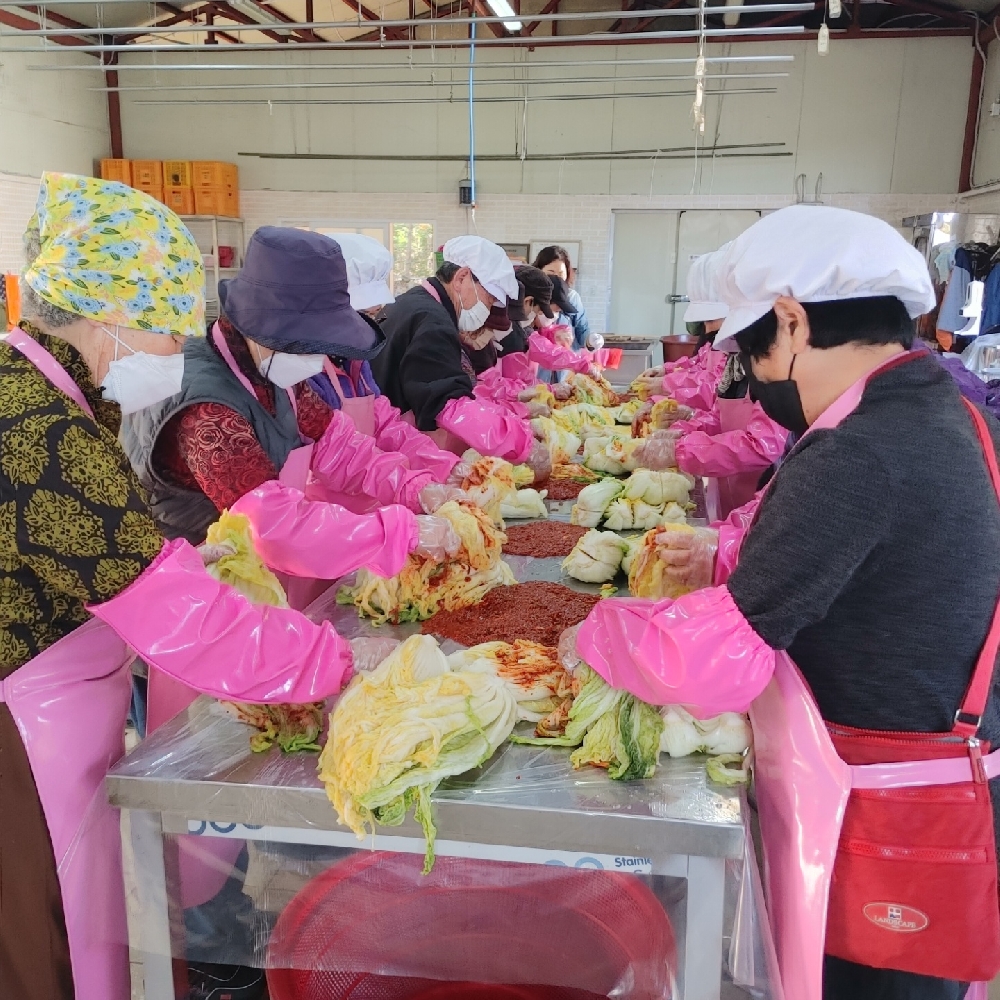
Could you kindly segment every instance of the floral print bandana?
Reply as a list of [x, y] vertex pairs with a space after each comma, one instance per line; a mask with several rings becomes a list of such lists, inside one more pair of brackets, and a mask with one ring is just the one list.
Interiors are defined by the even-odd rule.
[[204, 272], [200, 250], [187, 228], [171, 210], [148, 195], [120, 183], [78, 175], [43, 173], [35, 216], [28, 225], [38, 229], [40, 252], [24, 273], [25, 281], [46, 302], [96, 322], [166, 334], [205, 336]]

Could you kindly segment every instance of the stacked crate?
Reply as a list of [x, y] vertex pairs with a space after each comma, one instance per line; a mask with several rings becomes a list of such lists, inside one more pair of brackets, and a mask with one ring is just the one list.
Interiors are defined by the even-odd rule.
[[196, 210], [194, 196], [192, 163], [188, 161], [164, 161], [164, 203], [179, 215], [194, 215]]
[[162, 161], [150, 160], [131, 160], [132, 187], [145, 193], [162, 202], [164, 193], [163, 176], [163, 166]]
[[236, 165], [218, 161], [194, 161], [192, 164], [195, 214], [231, 217], [239, 217], [238, 169]]
[[125, 184], [131, 186], [132, 182], [131, 165], [131, 161], [126, 159], [101, 159], [101, 178], [106, 180], [117, 181]]

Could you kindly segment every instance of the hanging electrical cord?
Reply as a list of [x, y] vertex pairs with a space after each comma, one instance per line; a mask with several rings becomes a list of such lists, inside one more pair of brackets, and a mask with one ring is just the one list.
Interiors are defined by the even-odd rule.
[[475, 47], [476, 35], [476, 23], [474, 13], [470, 25], [470, 43], [468, 92], [469, 106], [469, 168], [471, 192], [471, 219], [474, 230], [476, 227], [475, 218], [476, 204], [475, 144], [474, 86]]

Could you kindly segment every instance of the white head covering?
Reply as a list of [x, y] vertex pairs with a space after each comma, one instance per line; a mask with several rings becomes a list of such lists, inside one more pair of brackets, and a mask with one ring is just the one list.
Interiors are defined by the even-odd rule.
[[494, 243], [477, 236], [468, 235], [451, 239], [443, 246], [443, 260], [464, 267], [468, 267], [479, 282], [499, 303], [505, 304], [508, 299], [518, 300], [519, 296], [517, 281], [515, 277], [512, 263], [503, 249]]
[[936, 300], [927, 265], [920, 253], [887, 223], [871, 216], [837, 208], [798, 205], [765, 216], [733, 241], [716, 271], [718, 293], [730, 310], [715, 341], [715, 349], [734, 352], [738, 349], [733, 337], [769, 312], [778, 298], [786, 295], [804, 303], [895, 295], [913, 319], [932, 310]]
[[387, 282], [392, 271], [393, 261], [391, 252], [375, 239], [361, 234], [338, 233], [327, 235], [340, 245], [346, 264], [351, 307], [358, 311], [393, 303], [395, 299]]
[[687, 292], [689, 303], [684, 315], [684, 323], [702, 322], [725, 319], [729, 310], [726, 304], [718, 300], [716, 273], [719, 265], [730, 245], [730, 243], [714, 252], [700, 256], [692, 262], [687, 279]]

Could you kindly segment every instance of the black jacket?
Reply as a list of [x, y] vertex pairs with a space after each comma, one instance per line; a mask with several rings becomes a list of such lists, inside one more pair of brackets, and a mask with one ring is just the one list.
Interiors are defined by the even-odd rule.
[[436, 418], [449, 400], [473, 396], [473, 382], [462, 366], [462, 351], [454, 309], [447, 294], [437, 279], [431, 278], [442, 299], [439, 304], [424, 288], [418, 286], [400, 295], [393, 304], [387, 307], [382, 326], [387, 338], [386, 348], [371, 362], [371, 368], [380, 389], [402, 413], [413, 411], [416, 427], [424, 432], [437, 429]]

